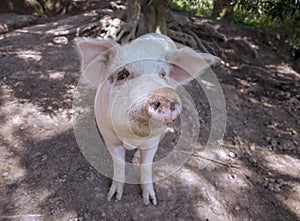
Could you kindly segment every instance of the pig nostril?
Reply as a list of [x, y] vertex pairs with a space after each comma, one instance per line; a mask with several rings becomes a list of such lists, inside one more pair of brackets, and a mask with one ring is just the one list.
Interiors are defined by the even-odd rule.
[[155, 102], [150, 105], [153, 107], [155, 111], [159, 108], [160, 104], [160, 102]]
[[170, 105], [170, 110], [172, 111], [176, 110], [175, 104], [176, 106], [175, 102], [171, 102]]

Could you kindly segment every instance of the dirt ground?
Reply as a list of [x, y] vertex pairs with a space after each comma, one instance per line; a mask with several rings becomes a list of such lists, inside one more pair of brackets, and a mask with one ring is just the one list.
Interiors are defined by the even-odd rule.
[[[79, 59], [74, 46], [74, 39], [76, 28], [81, 25], [98, 19], [98, 13], [87, 13], [74, 16], [59, 17], [50, 19], [6, 14], [0, 14], [0, 77], [0, 194], [0, 220], [96, 220], [239, 220], [290, 220], [300, 220], [300, 75], [282, 60], [274, 48], [262, 41], [262, 33], [256, 30], [235, 25], [206, 20], [226, 36], [236, 40], [218, 43], [224, 50], [221, 63], [213, 69], [221, 84], [226, 101], [227, 117], [227, 125], [225, 135], [215, 159], [205, 169], [198, 169], [199, 161], [204, 161], [201, 157], [201, 149], [207, 140], [210, 129], [210, 109], [203, 93], [193, 81], [186, 87], [196, 104], [200, 118], [201, 129], [199, 144], [183, 167], [172, 175], [155, 183], [155, 187], [159, 203], [157, 206], [143, 206], [139, 185], [125, 184], [123, 199], [118, 202], [107, 202], [106, 196], [111, 180], [94, 169], [82, 154], [75, 139], [72, 124], [72, 105], [73, 95], [80, 76]], [[165, 156], [165, 150], [172, 149], [172, 139], [167, 136], [161, 145], [165, 148], [158, 153], [158, 157]], [[257, 54], [245, 46], [240, 39], [246, 39]]]

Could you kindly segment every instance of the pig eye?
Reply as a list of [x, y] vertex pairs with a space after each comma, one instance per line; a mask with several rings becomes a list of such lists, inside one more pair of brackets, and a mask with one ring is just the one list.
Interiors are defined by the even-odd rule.
[[165, 76], [166, 78], [166, 72], [162, 69], [159, 74], [159, 76], [164, 78]]
[[123, 70], [118, 73], [117, 81], [118, 80], [119, 81], [126, 79], [130, 74], [127, 69], [124, 68]]

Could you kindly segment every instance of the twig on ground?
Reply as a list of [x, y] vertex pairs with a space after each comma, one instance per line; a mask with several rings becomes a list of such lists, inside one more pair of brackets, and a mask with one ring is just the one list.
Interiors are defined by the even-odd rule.
[[194, 157], [201, 158], [205, 160], [211, 161], [212, 162], [223, 166], [227, 168], [239, 168], [242, 166], [235, 164], [229, 164], [219, 161], [220, 160], [210, 159], [208, 158], [196, 153], [192, 153], [193, 158]]

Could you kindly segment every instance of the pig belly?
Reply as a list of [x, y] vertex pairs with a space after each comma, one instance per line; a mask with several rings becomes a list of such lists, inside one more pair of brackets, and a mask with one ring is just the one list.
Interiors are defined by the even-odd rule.
[[157, 136], [149, 138], [140, 138], [128, 139], [124, 138], [122, 142], [123, 142], [123, 146], [128, 150], [132, 150], [136, 148], [145, 149], [149, 149], [157, 146], [159, 143], [161, 139], [162, 135], [158, 136]]

